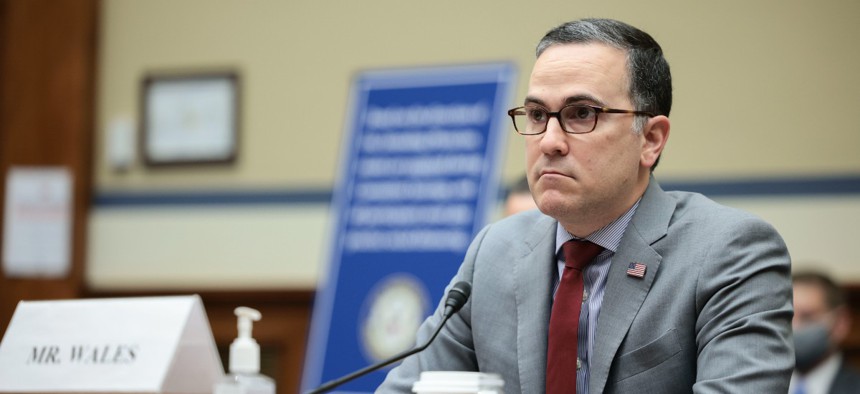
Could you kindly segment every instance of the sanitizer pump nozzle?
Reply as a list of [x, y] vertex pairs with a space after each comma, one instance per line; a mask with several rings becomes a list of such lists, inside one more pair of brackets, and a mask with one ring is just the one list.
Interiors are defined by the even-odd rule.
[[214, 394], [275, 394], [275, 382], [270, 378], [259, 374], [260, 368], [260, 346], [252, 336], [252, 330], [253, 322], [262, 319], [259, 311], [246, 307], [238, 307], [233, 311], [237, 317], [238, 336], [232, 343], [230, 347], [229, 366], [229, 374], [220, 381], [216, 383], [213, 390]]
[[261, 315], [259, 311], [246, 307], [238, 307], [233, 311], [237, 317], [238, 336], [232, 343], [230, 347], [229, 368], [231, 373], [258, 373], [260, 369], [259, 363], [260, 357], [260, 348], [258, 344], [252, 336], [252, 330], [253, 322], [261, 320]]

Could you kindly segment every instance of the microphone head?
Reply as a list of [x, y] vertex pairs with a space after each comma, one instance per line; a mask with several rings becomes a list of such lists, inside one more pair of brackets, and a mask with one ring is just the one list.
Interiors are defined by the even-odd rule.
[[471, 293], [471, 283], [464, 281], [456, 282], [449, 291], [445, 304], [446, 306], [445, 314], [451, 314], [455, 313], [461, 309], [468, 299]]

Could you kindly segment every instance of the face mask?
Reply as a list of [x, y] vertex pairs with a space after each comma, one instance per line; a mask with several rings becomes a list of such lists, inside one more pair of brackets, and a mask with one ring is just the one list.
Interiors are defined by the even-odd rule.
[[830, 347], [829, 338], [829, 328], [823, 323], [815, 323], [794, 331], [794, 337], [796, 364], [794, 368], [803, 373], [808, 372], [821, 361], [828, 352]]

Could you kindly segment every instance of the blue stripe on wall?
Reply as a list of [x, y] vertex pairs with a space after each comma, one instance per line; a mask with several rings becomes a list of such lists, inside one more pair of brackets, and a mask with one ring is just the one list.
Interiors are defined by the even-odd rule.
[[320, 190], [304, 189], [302, 190], [269, 190], [235, 191], [229, 190], [187, 191], [179, 192], [175, 191], [119, 192], [102, 192], [96, 193], [93, 199], [93, 205], [98, 208], [126, 207], [195, 206], [218, 205], [255, 205], [308, 204], [329, 204], [333, 193], [329, 190]]
[[740, 180], [692, 182], [660, 182], [664, 190], [682, 190], [696, 192], [712, 197], [751, 197], [784, 196], [840, 195], [853, 194], [860, 194], [860, 175], [855, 176], [792, 178], [788, 179], [772, 178]]
[[[106, 192], [97, 192], [92, 200], [95, 208], [193, 206], [226, 205], [283, 205], [306, 204], [329, 204], [333, 195], [331, 189], [285, 189], [283, 190], [258, 190], [246, 191], [224, 190], [190, 191]], [[660, 182], [664, 190], [681, 190], [701, 193], [711, 197], [754, 197], [787, 196], [840, 195], [860, 194], [860, 175], [855, 176], [792, 178], [782, 179], [778, 178], [695, 182]], [[508, 190], [504, 189], [499, 192], [500, 198], [504, 198]]]

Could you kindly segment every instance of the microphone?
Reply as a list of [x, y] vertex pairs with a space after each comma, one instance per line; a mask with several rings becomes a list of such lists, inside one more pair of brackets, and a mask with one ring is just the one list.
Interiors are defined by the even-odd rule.
[[464, 281], [460, 281], [453, 285], [446, 298], [443, 319], [431, 337], [422, 345], [403, 352], [373, 365], [369, 366], [337, 379], [328, 382], [320, 386], [316, 389], [308, 392], [305, 394], [317, 394], [324, 393], [343, 384], [405, 358], [411, 355], [425, 350], [434, 340], [451, 316], [462, 308], [469, 298], [471, 291], [471, 283]]

